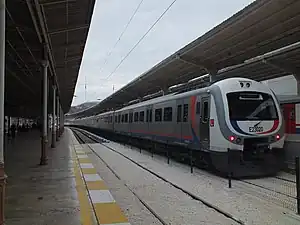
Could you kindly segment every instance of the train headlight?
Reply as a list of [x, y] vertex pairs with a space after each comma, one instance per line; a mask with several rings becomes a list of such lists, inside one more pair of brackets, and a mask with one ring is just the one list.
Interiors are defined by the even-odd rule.
[[253, 82], [247, 81], [240, 81], [240, 84], [241, 88], [250, 88], [250, 87], [252, 83]]
[[235, 139], [235, 137], [234, 136], [230, 136], [229, 139], [232, 143]]
[[280, 138], [280, 135], [278, 133], [276, 136], [276, 137], [277, 142]]

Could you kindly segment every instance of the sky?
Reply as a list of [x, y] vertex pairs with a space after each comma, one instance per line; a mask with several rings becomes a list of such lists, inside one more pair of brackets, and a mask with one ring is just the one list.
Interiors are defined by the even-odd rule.
[[[77, 105], [87, 101], [99, 101], [104, 99], [122, 87], [170, 55], [213, 28], [249, 4], [254, 0], [229, 0], [225, 1], [215, 0], [177, 0], [161, 19], [116, 70], [115, 69], [121, 61], [166, 9], [174, 0], [145, 0], [140, 4], [141, 0], [97, 0], [95, 6], [90, 29], [85, 48], [82, 62], [72, 104]], [[118, 42], [120, 36], [139, 4], [141, 5], [126, 30]]]

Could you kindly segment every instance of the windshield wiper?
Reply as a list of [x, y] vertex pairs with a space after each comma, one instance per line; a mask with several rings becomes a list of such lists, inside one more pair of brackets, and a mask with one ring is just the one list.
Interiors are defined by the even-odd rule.
[[265, 101], [260, 104], [247, 118], [249, 117], [250, 118], [255, 118], [256, 115], [266, 108], [266, 107], [274, 105], [273, 104], [273, 103], [271, 99], [269, 99]]

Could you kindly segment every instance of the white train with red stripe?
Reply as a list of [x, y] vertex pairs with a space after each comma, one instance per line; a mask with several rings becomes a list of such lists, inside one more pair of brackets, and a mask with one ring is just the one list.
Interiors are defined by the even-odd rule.
[[76, 121], [75, 124], [91, 127], [143, 140], [151, 140], [159, 143], [176, 145], [187, 150], [193, 150], [194, 157], [202, 160], [220, 171], [228, 171], [228, 149], [230, 149], [230, 168], [235, 175], [246, 175], [267, 174], [277, 172], [282, 162], [284, 139], [283, 118], [281, 114], [279, 103], [275, 95], [269, 87], [259, 82], [244, 78], [230, 78], [213, 83], [207, 87], [180, 93], [174, 93], [149, 100], [130, 105], [118, 110], [108, 112], [87, 118], [82, 118]]

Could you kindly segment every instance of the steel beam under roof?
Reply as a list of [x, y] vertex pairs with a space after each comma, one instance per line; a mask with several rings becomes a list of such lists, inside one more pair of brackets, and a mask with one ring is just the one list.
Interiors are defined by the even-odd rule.
[[300, 95], [277, 95], [277, 97], [281, 105], [288, 104], [295, 104], [300, 103]]
[[[297, 43], [300, 39], [300, 0], [257, 0], [205, 34], [173, 54], [107, 98], [91, 109], [81, 112], [80, 115], [86, 114], [87, 115], [109, 109], [137, 98], [141, 95], [147, 95], [159, 91], [162, 87], [171, 86], [180, 83], [184, 83], [194, 78], [207, 74], [208, 71], [219, 71], [217, 77], [241, 76], [259, 80], [265, 80], [293, 73], [294, 69], [298, 71], [299, 65], [299, 47]], [[289, 45], [288, 50], [281, 50], [273, 56], [267, 56], [268, 60], [253, 59], [249, 62], [245, 62], [246, 60]]]
[[16, 116], [35, 116], [40, 115], [41, 95], [41, 73], [40, 62], [43, 57], [43, 45], [46, 44], [47, 55], [50, 62], [49, 72], [51, 76], [51, 83], [54, 82], [58, 87], [58, 93], [61, 99], [61, 103], [64, 111], [67, 112], [71, 104], [86, 41], [93, 11], [95, 0], [84, 0], [76, 1], [66, 0], [62, 1], [54, 0], [8, 0], [6, 7], [7, 21], [6, 25], [7, 29], [6, 38], [6, 93], [5, 98], [7, 115]]

